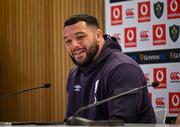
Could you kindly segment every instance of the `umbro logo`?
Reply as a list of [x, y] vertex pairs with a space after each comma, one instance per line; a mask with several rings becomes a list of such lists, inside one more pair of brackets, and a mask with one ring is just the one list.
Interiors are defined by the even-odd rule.
[[80, 85], [75, 85], [74, 87], [74, 91], [80, 91], [81, 87]]

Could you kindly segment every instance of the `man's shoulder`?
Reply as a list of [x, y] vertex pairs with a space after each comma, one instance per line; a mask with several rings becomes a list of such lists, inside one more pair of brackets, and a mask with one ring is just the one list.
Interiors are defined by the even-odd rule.
[[117, 52], [113, 52], [108, 58], [106, 62], [105, 69], [106, 67], [105, 71], [106, 69], [106, 73], [112, 72], [116, 70], [117, 71], [126, 70], [128, 68], [134, 68], [135, 70], [139, 70], [141, 72], [142, 69], [141, 68], [136, 62], [137, 61], [135, 61], [131, 58], [125, 54], [123, 53]]
[[124, 64], [128, 64], [138, 66], [138, 64], [131, 58], [125, 54], [121, 52], [112, 52], [110, 56], [108, 57], [107, 62], [108, 64], [109, 62], [110, 66], [119, 65]]
[[75, 75], [79, 67], [75, 65], [70, 69], [69, 75]]
[[71, 70], [72, 72], [77, 70], [78, 68], [79, 67], [75, 65], [71, 68], [70, 72]]

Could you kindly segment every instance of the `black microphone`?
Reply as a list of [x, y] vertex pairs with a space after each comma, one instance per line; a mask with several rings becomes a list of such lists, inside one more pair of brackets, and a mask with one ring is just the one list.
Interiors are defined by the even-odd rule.
[[48, 88], [52, 85], [49, 83], [44, 83], [46, 84], [42, 84], [38, 86], [34, 87], [28, 88], [14, 92], [8, 94], [0, 97], [0, 101], [10, 96], [11, 96], [22, 93], [27, 92], [29, 91], [38, 89], [43, 88]]
[[[152, 86], [153, 87], [157, 87], [159, 84], [159, 82], [152, 82], [151, 84], [147, 85], [132, 89], [127, 91], [114, 96], [110, 97], [106, 99], [104, 99], [100, 101], [98, 101], [95, 103], [84, 106], [80, 108], [76, 111], [75, 111], [74, 115], [68, 118], [66, 122], [67, 125], [75, 125], [80, 124], [87, 125], [91, 125], [93, 124], [94, 126], [94, 122], [91, 120], [85, 119], [80, 117], [76, 117], [79, 113], [85, 110], [99, 105], [114, 99], [124, 96], [136, 91], [141, 90], [148, 87]], [[100, 123], [102, 123], [101, 121]]]

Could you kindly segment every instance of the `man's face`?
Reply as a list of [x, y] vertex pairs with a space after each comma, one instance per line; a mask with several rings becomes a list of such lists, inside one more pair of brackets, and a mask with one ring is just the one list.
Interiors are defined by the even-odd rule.
[[92, 62], [95, 56], [96, 56], [99, 49], [99, 44], [98, 46], [97, 40], [95, 36], [97, 28], [96, 30], [94, 27], [86, 25], [86, 23], [84, 22], [78, 22], [78, 23], [68, 26], [67, 25], [64, 29], [64, 39], [66, 48], [69, 53], [70, 57], [71, 55], [72, 60], [75, 64], [79, 66], [83, 66], [88, 64]]

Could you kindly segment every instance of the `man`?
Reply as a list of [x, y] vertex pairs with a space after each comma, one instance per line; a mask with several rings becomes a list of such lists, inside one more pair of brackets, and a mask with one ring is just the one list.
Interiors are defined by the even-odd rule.
[[[80, 108], [87, 105], [110, 97], [124, 92], [147, 84], [142, 71], [135, 61], [134, 61], [129, 57], [122, 53], [121, 48], [116, 39], [108, 35], [103, 35], [98, 23], [95, 17], [89, 15], [83, 14], [78, 14], [80, 15], [75, 15], [66, 20], [64, 24], [64, 39], [66, 48], [71, 58], [75, 65], [71, 70], [69, 74], [67, 85], [68, 99], [68, 104], [67, 108], [66, 119], [71, 116], [72, 116], [75, 111]], [[78, 116], [89, 119], [94, 120], [100, 120], [121, 119], [128, 123], [154, 123], [156, 122], [153, 108], [149, 100], [148, 93], [148, 89], [137, 91], [130, 94], [107, 102], [95, 107], [90, 108], [79, 113]]]
[[176, 119], [175, 124], [180, 124], [180, 113], [179, 113]]

